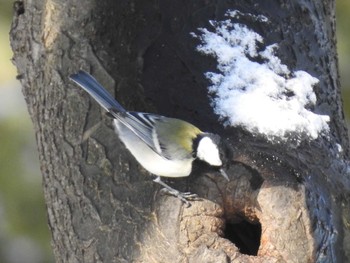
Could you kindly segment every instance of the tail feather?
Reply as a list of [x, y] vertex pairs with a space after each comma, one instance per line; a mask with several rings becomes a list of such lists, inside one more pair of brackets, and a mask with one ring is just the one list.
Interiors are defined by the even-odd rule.
[[126, 111], [112, 96], [109, 92], [105, 90], [105, 88], [100, 85], [95, 78], [88, 73], [84, 71], [80, 70], [78, 73], [70, 75], [70, 79], [72, 80], [80, 86], [92, 96], [102, 107], [108, 111], [112, 111], [112, 112], [116, 110], [120, 112], [126, 112]]

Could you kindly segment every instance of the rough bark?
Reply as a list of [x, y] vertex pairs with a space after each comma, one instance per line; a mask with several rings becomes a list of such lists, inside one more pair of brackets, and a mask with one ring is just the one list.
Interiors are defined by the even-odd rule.
[[[334, 1], [281, 0], [259, 1], [126, 1], [32, 0], [16, 2], [11, 35], [14, 58], [36, 134], [39, 151], [49, 223], [52, 234], [52, 245], [57, 262], [345, 262], [350, 259], [349, 169], [346, 165], [349, 155], [349, 144], [345, 127], [340, 96], [335, 45]], [[280, 44], [279, 55], [292, 70], [302, 69], [321, 80], [316, 90], [318, 103], [314, 111], [331, 116], [330, 135], [295, 147], [292, 142], [272, 144], [261, 137], [252, 135], [238, 128], [224, 129], [210, 107], [203, 73], [216, 67], [214, 61], [195, 52], [196, 40], [189, 35], [199, 27], [207, 27], [209, 19], [222, 19], [228, 8], [267, 16], [272, 21], [267, 25], [250, 25], [270, 43]], [[162, 195], [149, 174], [138, 165], [118, 140], [108, 119], [98, 105], [68, 80], [68, 75], [81, 68], [90, 71], [130, 110], [154, 112], [190, 121], [203, 129], [218, 133], [229, 140], [235, 151], [233, 164], [228, 172], [232, 181], [228, 183], [208, 171], [198, 170], [188, 179], [171, 180], [176, 188], [197, 193], [203, 200], [193, 202], [191, 208], [185, 208], [177, 198]], [[339, 152], [336, 144], [342, 145], [343, 151]]]

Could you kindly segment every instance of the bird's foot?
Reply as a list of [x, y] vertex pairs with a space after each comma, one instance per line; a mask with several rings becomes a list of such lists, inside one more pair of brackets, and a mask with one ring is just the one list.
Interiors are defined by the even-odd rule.
[[190, 207], [191, 205], [190, 201], [198, 200], [198, 195], [190, 193], [191, 192], [181, 192], [175, 189], [162, 188], [161, 191], [162, 193], [174, 196], [181, 200], [182, 202], [186, 204], [187, 207]]
[[191, 205], [189, 201], [199, 200], [197, 199], [199, 199], [197, 195], [189, 192], [181, 192], [171, 187], [162, 181], [161, 181], [160, 177], [155, 178], [153, 181], [163, 186], [164, 188], [161, 189], [162, 192], [176, 197], [186, 204], [187, 207], [190, 207]]

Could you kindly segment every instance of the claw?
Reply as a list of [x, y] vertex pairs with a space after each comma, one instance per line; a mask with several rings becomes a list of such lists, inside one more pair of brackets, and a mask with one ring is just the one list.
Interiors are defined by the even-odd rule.
[[185, 192], [183, 193], [171, 187], [162, 181], [161, 180], [159, 176], [157, 178], [153, 180], [154, 182], [158, 183], [164, 187], [164, 188], [161, 189], [162, 192], [176, 197], [186, 204], [187, 207], [190, 207], [191, 205], [189, 201], [198, 200], [198, 196], [189, 192]]

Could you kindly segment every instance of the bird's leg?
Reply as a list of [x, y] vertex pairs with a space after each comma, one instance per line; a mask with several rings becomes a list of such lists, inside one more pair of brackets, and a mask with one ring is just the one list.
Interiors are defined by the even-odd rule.
[[158, 175], [157, 178], [153, 180], [155, 182], [163, 186], [164, 188], [161, 190], [163, 191], [178, 198], [183, 202], [189, 207], [190, 205], [189, 200], [194, 200], [198, 197], [197, 196], [196, 194], [192, 194], [189, 192], [181, 192], [171, 187], [162, 181], [160, 177]]

